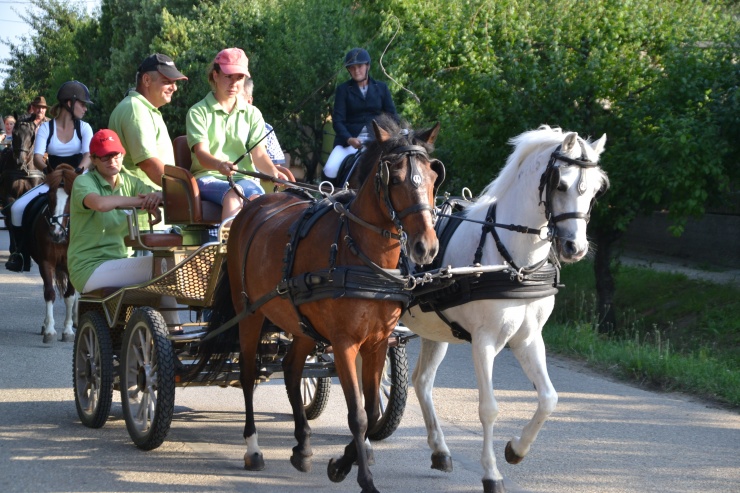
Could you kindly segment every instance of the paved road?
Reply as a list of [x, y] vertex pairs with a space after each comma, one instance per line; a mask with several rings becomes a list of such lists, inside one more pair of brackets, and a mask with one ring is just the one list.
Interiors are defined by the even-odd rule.
[[[237, 389], [203, 388], [177, 389], [175, 417], [167, 440], [159, 449], [145, 453], [132, 446], [126, 431], [119, 398], [115, 395], [110, 421], [96, 431], [82, 426], [77, 418], [71, 386], [72, 343], [42, 344], [40, 327], [43, 316], [40, 281], [35, 268], [30, 274], [13, 274], [0, 268], [0, 459], [0, 492], [252, 492], [359, 491], [353, 474], [342, 484], [329, 483], [324, 470], [330, 457], [338, 455], [347, 440], [346, 407], [337, 384], [326, 412], [314, 422], [314, 471], [301, 475], [287, 462], [294, 441], [288, 403], [280, 380], [259, 387], [255, 398], [260, 436], [268, 467], [262, 473], [247, 473], [240, 468], [243, 453], [241, 392]], [[498, 464], [512, 493], [740, 492], [740, 416], [734, 412], [713, 408], [678, 395], [648, 392], [599, 376], [570, 361], [550, 357], [550, 373], [561, 398], [558, 407], [525, 460], [515, 467], [505, 463], [502, 450], [507, 440], [521, 429], [535, 407], [535, 393], [510, 354], [506, 352], [496, 360], [494, 380], [501, 411], [496, 431]], [[446, 474], [429, 469], [429, 456], [422, 418], [412, 389], [402, 426], [391, 438], [375, 444], [376, 464], [373, 468], [376, 484], [382, 492], [481, 492], [479, 457], [481, 438], [474, 378], [469, 361], [469, 348], [463, 345], [452, 347], [439, 373], [435, 396], [454, 460], [454, 473]], [[7, 260], [7, 231], [0, 232], [0, 262]], [[413, 364], [419, 343], [413, 341], [408, 345]], [[60, 305], [56, 319], [64, 317]]]

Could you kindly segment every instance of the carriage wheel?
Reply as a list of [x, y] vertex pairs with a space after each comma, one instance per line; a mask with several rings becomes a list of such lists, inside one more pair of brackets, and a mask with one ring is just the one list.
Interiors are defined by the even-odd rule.
[[[331, 377], [320, 377], [318, 378], [302, 378], [302, 397], [304, 405], [304, 409], [308, 420], [313, 420], [319, 417], [327, 406], [331, 388]], [[315, 356], [310, 356], [307, 360], [307, 364], [318, 360]]]
[[101, 428], [107, 420], [111, 408], [113, 388], [113, 359], [111, 337], [105, 318], [99, 312], [87, 312], [81, 318], [74, 342], [73, 357], [73, 384], [76, 408], [79, 417], [83, 425], [92, 428]]
[[400, 424], [405, 409], [408, 390], [408, 361], [405, 346], [388, 347], [388, 349], [379, 387], [380, 407], [381, 415], [379, 419], [368, 433], [368, 437], [372, 440], [381, 440], [390, 437]]
[[172, 344], [167, 338], [167, 325], [159, 312], [148, 306], [135, 309], [126, 325], [122, 345], [120, 387], [123, 412], [129, 434], [136, 446], [144, 450], [151, 450], [162, 444], [170, 428], [174, 409], [175, 391], [175, 357]]

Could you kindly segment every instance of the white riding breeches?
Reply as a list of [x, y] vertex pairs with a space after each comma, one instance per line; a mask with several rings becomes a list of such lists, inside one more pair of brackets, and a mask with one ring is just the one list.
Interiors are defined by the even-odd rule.
[[346, 157], [357, 152], [357, 149], [351, 146], [335, 146], [327, 160], [327, 161], [323, 169], [325, 175], [330, 178], [336, 178], [337, 174], [342, 163]]
[[11, 222], [13, 226], [20, 227], [22, 226], [23, 213], [26, 207], [31, 201], [33, 199], [39, 195], [48, 192], [49, 188], [47, 184], [40, 184], [27, 192], [17, 199], [11, 206]]
[[[105, 262], [98, 266], [88, 280], [83, 290], [83, 294], [104, 287], [123, 287], [137, 285], [152, 280], [154, 256], [134, 257], [110, 260]], [[162, 312], [163, 317], [168, 325], [179, 325], [179, 319], [178, 312], [167, 310]], [[160, 308], [177, 308], [176, 300], [172, 297], [162, 295]]]

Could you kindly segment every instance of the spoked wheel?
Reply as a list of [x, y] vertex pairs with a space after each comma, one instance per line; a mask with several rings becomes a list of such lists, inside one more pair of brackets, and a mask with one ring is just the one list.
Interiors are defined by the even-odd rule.
[[[302, 378], [302, 398], [307, 419], [313, 420], [319, 417], [327, 406], [331, 388], [331, 378], [327, 377], [309, 378]], [[310, 355], [307, 359], [307, 363], [316, 362], [318, 357]]]
[[111, 409], [113, 386], [113, 359], [111, 338], [107, 323], [103, 315], [97, 312], [88, 312], [83, 315], [79, 324], [74, 342], [73, 357], [73, 384], [76, 408], [79, 417], [83, 425], [92, 428], [101, 428], [107, 420]]
[[379, 387], [380, 407], [381, 415], [379, 419], [368, 433], [368, 437], [372, 440], [381, 440], [390, 437], [400, 424], [405, 409], [408, 390], [408, 361], [405, 346], [388, 347], [388, 349]]
[[174, 409], [175, 391], [175, 357], [171, 342], [166, 339], [168, 333], [166, 323], [159, 312], [149, 307], [142, 307], [134, 310], [126, 326], [122, 344], [120, 387], [123, 412], [129, 434], [136, 446], [144, 450], [151, 450], [162, 444], [170, 428]]

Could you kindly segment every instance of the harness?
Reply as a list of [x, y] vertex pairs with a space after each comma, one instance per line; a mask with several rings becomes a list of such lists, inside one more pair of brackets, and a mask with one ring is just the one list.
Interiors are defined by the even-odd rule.
[[[297, 222], [292, 225], [289, 231], [290, 239], [285, 248], [283, 262], [283, 277], [274, 289], [251, 303], [246, 294], [246, 289], [241, 290], [246, 305], [243, 311], [220, 327], [204, 337], [203, 342], [227, 330], [245, 316], [253, 313], [264, 304], [277, 297], [290, 300], [296, 312], [303, 333], [324, 344], [330, 344], [300, 311], [300, 305], [324, 299], [352, 298], [400, 302], [406, 308], [412, 300], [413, 282], [409, 276], [409, 262], [406, 255], [406, 237], [400, 220], [410, 214], [428, 211], [434, 214], [434, 208], [427, 204], [416, 204], [399, 212], [395, 211], [389, 197], [389, 163], [381, 156], [375, 179], [376, 193], [384, 195], [384, 204], [398, 233], [377, 227], [365, 221], [350, 211], [356, 192], [348, 190], [317, 200], [304, 191], [297, 192], [293, 190], [284, 193], [303, 193], [308, 200], [294, 202], [274, 211], [267, 217], [263, 219], [262, 224], [268, 223], [270, 218], [290, 208], [309, 204]], [[330, 247], [327, 269], [291, 276], [295, 262], [295, 253], [300, 243], [322, 217], [330, 213], [337, 213], [339, 217], [335, 240]], [[400, 269], [383, 269], [360, 251], [349, 230], [351, 221], [386, 238], [398, 240], [401, 244]], [[405, 145], [394, 148], [387, 155], [404, 155], [408, 157], [411, 184], [418, 189], [423, 180], [415, 160], [418, 155], [428, 160], [426, 149], [418, 145]], [[354, 266], [336, 266], [340, 241], [345, 243], [350, 252], [362, 261], [364, 265]], [[243, 266], [252, 243], [260, 229], [256, 227], [243, 250]], [[242, 287], [246, 287], [246, 273], [242, 273]]]
[[[496, 201], [490, 205], [484, 221], [476, 221], [468, 218], [466, 209], [472, 202], [456, 199], [446, 201], [438, 215], [439, 219], [435, 227], [439, 241], [440, 249], [433, 263], [422, 268], [436, 269], [440, 267], [450, 240], [463, 220], [482, 223], [478, 246], [474, 254], [473, 265], [480, 265], [486, 240], [490, 233], [499, 253], [504, 259], [508, 268], [495, 272], [485, 272], [477, 276], [464, 276], [452, 279], [440, 287], [415, 290], [414, 304], [418, 304], [423, 312], [435, 312], [439, 318], [449, 326], [454, 337], [471, 342], [471, 335], [464, 327], [444, 316], [443, 310], [462, 305], [471, 301], [498, 299], [536, 299], [554, 295], [564, 286], [560, 283], [560, 265], [552, 249], [547, 257], [532, 265], [519, 267], [498, 236], [497, 228], [501, 228], [526, 234], [536, 234], [542, 239], [552, 242], [557, 236], [557, 223], [566, 219], [579, 218], [589, 222], [590, 211], [597, 196], [591, 202], [588, 213], [574, 212], [564, 213], [553, 217], [551, 203], [552, 192], [560, 183], [560, 161], [583, 168], [597, 167], [597, 163], [588, 161], [583, 143], [579, 141], [582, 153], [578, 160], [561, 154], [559, 145], [553, 152], [547, 166], [540, 179], [540, 202], [544, 203], [547, 226], [537, 229], [519, 225], [496, 223]], [[585, 177], [580, 173], [577, 191], [582, 195], [586, 190]]]

